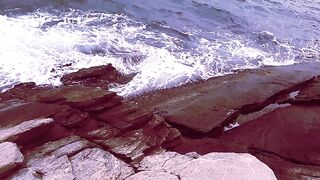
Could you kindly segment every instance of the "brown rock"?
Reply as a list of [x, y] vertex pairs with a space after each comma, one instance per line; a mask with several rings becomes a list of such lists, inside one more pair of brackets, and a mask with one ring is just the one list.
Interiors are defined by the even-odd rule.
[[0, 142], [8, 141], [12, 141], [17, 143], [20, 144], [24, 144], [39, 136], [43, 134], [51, 128], [53, 127], [53, 119], [49, 118], [47, 119], [36, 119], [28, 121], [26, 121], [20, 124], [13, 127], [6, 127], [1, 129], [0, 132]]
[[0, 127], [9, 126], [13, 126], [28, 120], [30, 120], [38, 118], [44, 118], [52, 116], [52, 115], [65, 110], [69, 109], [69, 107], [67, 106], [51, 104], [38, 103], [34, 102], [25, 102], [21, 100], [12, 100], [1, 103], [0, 104]]
[[27, 83], [22, 83], [15, 85], [14, 86], [14, 87], [2, 93], [0, 93], [0, 102], [2, 102], [7, 101], [13, 99], [24, 99], [28, 98], [28, 97], [38, 93], [52, 88], [52, 86], [48, 85], [37, 86], [34, 82], [25, 82]]
[[320, 74], [320, 65], [317, 63], [308, 63], [289, 66], [273, 67], [267, 67], [256, 70], [248, 70], [225, 76], [213, 78], [205, 81], [171, 89], [158, 91], [132, 99], [141, 106], [155, 111], [165, 117], [168, 122], [184, 128], [186, 132], [194, 135], [197, 132], [201, 134], [218, 132], [222, 130], [224, 125], [228, 124], [234, 120], [240, 114], [244, 114], [259, 110], [268, 105], [278, 100], [281, 96], [306, 86], [313, 81], [312, 76]]
[[303, 164], [299, 164], [277, 156], [271, 154], [269, 153], [257, 152], [253, 155], [263, 162], [269, 166], [275, 173], [278, 179], [285, 180], [291, 180], [312, 179], [319, 179], [320, 177], [320, 167], [318, 166], [307, 165]]
[[211, 138], [191, 139], [185, 138], [181, 138], [179, 143], [172, 146], [168, 145], [167, 144], [166, 149], [170, 151], [174, 151], [179, 153], [184, 154], [191, 152], [195, 152], [201, 155], [203, 155], [212, 152], [241, 152], [243, 153], [248, 152], [247, 149], [246, 145], [241, 145], [223, 140], [215, 139]]
[[110, 83], [115, 83], [124, 84], [128, 82], [133, 78], [129, 76], [125, 76], [120, 73], [110, 64], [106, 65], [105, 65], [87, 68], [82, 69], [76, 72], [64, 75], [61, 79], [62, 83], [65, 85], [77, 84], [81, 84], [85, 86], [94, 87], [108, 87]]
[[239, 144], [247, 145], [248, 148], [266, 152], [270, 152], [277, 155], [303, 164], [320, 165], [320, 138], [319, 134], [320, 130], [320, 106], [314, 105], [305, 107], [303, 106], [294, 105], [284, 108], [279, 108], [255, 120], [251, 121], [229, 131], [220, 138], [232, 141]]
[[34, 101], [46, 103], [50, 103], [67, 104], [73, 107], [78, 108], [86, 107], [94, 105], [99, 105], [97, 104], [102, 103], [116, 95], [117, 94], [113, 92], [109, 92], [100, 88], [91, 88], [78, 85], [73, 85], [75, 86], [71, 86], [56, 88], [46, 91], [37, 94], [29, 98], [29, 100]]

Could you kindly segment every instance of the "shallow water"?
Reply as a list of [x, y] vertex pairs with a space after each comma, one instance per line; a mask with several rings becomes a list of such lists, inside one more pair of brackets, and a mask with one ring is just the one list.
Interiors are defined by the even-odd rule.
[[[34, 81], [40, 84], [49, 83], [59, 85], [59, 77], [65, 73], [75, 71], [80, 68], [111, 63], [124, 74], [137, 73], [136, 77], [130, 82], [123, 86], [118, 86], [112, 89], [125, 96], [132, 95], [155, 89], [172, 87], [188, 82], [229, 73], [236, 69], [255, 68], [265, 65], [284, 65], [308, 61], [319, 61], [320, 57], [319, 39], [320, 19], [320, 2], [315, 0], [300, 1], [286, 0], [231, 0], [227, 1], [213, 0], [163, 0], [159, 1], [145, 0], [135, 1], [121, 0], [115, 1], [107, 0], [0, 0], [0, 89], [5, 89], [18, 82]], [[72, 66], [62, 66], [72, 62]]]

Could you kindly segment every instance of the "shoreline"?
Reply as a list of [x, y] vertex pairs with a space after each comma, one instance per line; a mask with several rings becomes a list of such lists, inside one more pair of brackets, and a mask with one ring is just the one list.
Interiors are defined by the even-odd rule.
[[[97, 162], [87, 162], [84, 157], [86, 153], [107, 156], [117, 162], [126, 169], [122, 178], [140, 177], [141, 173], [151, 170], [138, 170], [147, 157], [158, 154], [166, 156], [165, 151], [171, 151], [183, 154], [194, 152], [198, 154], [196, 159], [205, 158], [205, 154], [217, 152], [248, 153], [253, 155], [272, 169], [278, 179], [297, 179], [309, 177], [320, 177], [319, 147], [320, 141], [316, 132], [320, 132], [320, 76], [320, 63], [307, 63], [287, 66], [267, 67], [256, 69], [236, 71], [236, 73], [217, 77], [168, 89], [153, 91], [136, 97], [125, 99], [105, 89], [112, 83], [128, 83], [134, 76], [123, 76], [110, 65], [86, 68], [62, 77], [62, 81], [64, 85], [56, 87], [50, 86], [38, 86], [33, 83], [22, 83], [7, 91], [0, 94], [0, 134], [1, 144], [8, 141], [17, 144], [24, 159], [16, 162], [4, 171], [0, 171], [0, 177], [10, 178], [14, 176], [24, 178], [27, 173], [21, 173], [22, 169], [26, 169], [37, 177], [41, 174], [48, 177], [79, 177], [84, 172], [80, 170], [75, 173], [71, 171], [67, 173], [59, 170], [60, 166], [73, 167], [78, 166], [89, 167]], [[229, 125], [238, 122], [238, 127], [226, 130]], [[105, 168], [97, 164], [99, 173], [106, 172]], [[110, 177], [119, 174], [113, 169]], [[183, 155], [174, 155], [180, 158], [188, 158]], [[246, 171], [238, 176], [252, 173]], [[273, 179], [271, 174], [266, 173], [268, 178]], [[87, 164], [82, 164], [79, 158], [84, 160]], [[39, 168], [40, 164], [49, 168]], [[90, 171], [88, 178], [95, 173]], [[52, 164], [63, 163], [57, 167]], [[268, 106], [277, 105], [273, 109]], [[269, 171], [262, 168], [263, 173]], [[149, 177], [148, 173], [141, 177]], [[37, 154], [35, 159], [31, 154]], [[227, 159], [230, 154], [224, 154]], [[241, 117], [241, 122], [236, 121]]]

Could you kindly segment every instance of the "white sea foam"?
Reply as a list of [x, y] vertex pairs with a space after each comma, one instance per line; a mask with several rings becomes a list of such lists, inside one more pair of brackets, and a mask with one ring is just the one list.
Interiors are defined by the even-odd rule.
[[[294, 64], [293, 58], [288, 60], [278, 59], [275, 54], [269, 54], [263, 50], [252, 47], [245, 42], [241, 37], [237, 37], [226, 34], [221, 35], [223, 40], [210, 41], [203, 38], [194, 41], [191, 49], [185, 50], [181, 44], [182, 40], [165, 34], [148, 30], [144, 24], [134, 21], [123, 15], [116, 15], [97, 13], [87, 13], [72, 11], [56, 15], [40, 12], [14, 17], [0, 16], [0, 81], [2, 88], [18, 82], [34, 81], [40, 84], [50, 83], [56, 85], [60, 84], [59, 77], [63, 74], [82, 68], [111, 63], [123, 74], [138, 73], [131, 82], [125, 85], [115, 87], [113, 90], [124, 96], [134, 95], [145, 91], [176, 86], [191, 81], [208, 78], [229, 73], [234, 69], [255, 68], [265, 64], [270, 65]], [[60, 67], [68, 63], [72, 63], [72, 67]]]

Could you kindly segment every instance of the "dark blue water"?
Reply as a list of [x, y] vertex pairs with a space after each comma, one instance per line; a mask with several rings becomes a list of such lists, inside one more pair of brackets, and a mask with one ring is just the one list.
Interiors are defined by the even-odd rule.
[[[137, 1], [123, 0], [114, 1], [106, 0], [0, 0], [0, 70], [2, 87], [7, 87], [15, 83], [23, 81], [35, 81], [39, 83], [48, 83], [59, 84], [58, 79], [61, 74], [75, 70], [79, 68], [108, 63], [112, 63], [120, 71], [124, 73], [138, 73], [135, 79], [125, 86], [114, 89], [125, 95], [133, 94], [149, 90], [175, 86], [191, 81], [229, 73], [236, 69], [255, 68], [265, 65], [283, 65], [309, 61], [319, 61], [320, 57], [320, 0], [230, 0], [226, 1], [216, 0], [141, 0]], [[65, 63], [73, 63], [72, 67], [60, 68]], [[52, 67], [58, 70], [51, 73]]]

